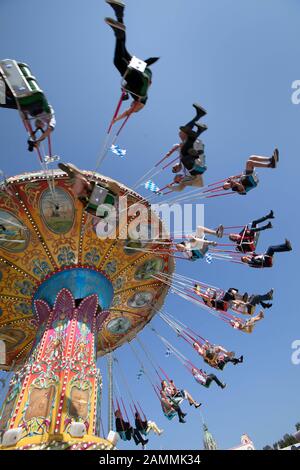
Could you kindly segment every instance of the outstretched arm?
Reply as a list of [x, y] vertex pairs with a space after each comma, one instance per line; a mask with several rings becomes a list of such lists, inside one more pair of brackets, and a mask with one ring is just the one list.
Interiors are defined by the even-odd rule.
[[175, 144], [166, 154], [164, 158], [168, 158], [170, 156], [181, 147], [181, 144]]
[[48, 126], [48, 127], [42, 134], [40, 138], [35, 141], [35, 145], [38, 145], [50, 135], [53, 129], [52, 127]]

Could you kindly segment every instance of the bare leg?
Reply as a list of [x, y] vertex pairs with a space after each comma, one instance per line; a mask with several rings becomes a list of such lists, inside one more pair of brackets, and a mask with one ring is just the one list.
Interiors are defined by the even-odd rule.
[[185, 391], [185, 397], [188, 401], [190, 405], [193, 405], [197, 407], [200, 405], [196, 402], [195, 401], [189, 393], [189, 391], [188, 393], [185, 389], [184, 393]]
[[246, 170], [248, 171], [252, 171], [257, 167], [266, 168], [271, 167], [272, 161], [272, 159], [271, 158], [255, 156], [251, 156], [248, 160], [246, 164]]
[[89, 191], [91, 191], [92, 187], [86, 175], [73, 164], [67, 164], [59, 163], [58, 167], [66, 173], [67, 173], [69, 177], [73, 184], [72, 187], [74, 194], [78, 197], [83, 196], [87, 196]]
[[217, 236], [217, 230], [212, 230], [202, 226], [198, 226], [196, 230], [196, 236], [197, 238], [201, 238], [206, 234]]
[[202, 175], [198, 175], [196, 176], [191, 176], [191, 178], [190, 180], [184, 181], [185, 186], [199, 187], [200, 188], [204, 186], [204, 181]]
[[190, 176], [184, 177], [184, 179], [178, 184], [173, 186], [169, 186], [169, 190], [177, 192], [183, 191], [186, 187], [192, 186], [190, 187], [198, 187], [200, 188], [204, 186], [204, 183], [202, 175], [198, 175], [196, 176]]
[[154, 432], [159, 435], [162, 434], [163, 430], [159, 429], [156, 423], [152, 421], [148, 421], [148, 426], [146, 431], [147, 435], [152, 429], [153, 431]]
[[254, 162], [266, 162], [270, 161], [270, 157], [267, 157], [255, 155], [251, 155], [248, 160], [250, 160]]
[[257, 316], [252, 318], [246, 322], [250, 325], [254, 325], [257, 322], [263, 319], [264, 317], [264, 312], [261, 310]]
[[85, 177], [80, 175], [76, 175], [74, 179], [75, 179], [75, 181], [72, 187], [74, 194], [78, 197], [87, 196], [88, 193], [91, 189], [91, 185]]

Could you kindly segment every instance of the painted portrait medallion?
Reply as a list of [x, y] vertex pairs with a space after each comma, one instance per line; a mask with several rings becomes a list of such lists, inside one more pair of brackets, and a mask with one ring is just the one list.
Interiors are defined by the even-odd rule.
[[56, 188], [54, 197], [51, 191], [48, 189], [43, 192], [40, 199], [40, 211], [45, 224], [49, 230], [57, 234], [64, 234], [70, 231], [73, 225], [75, 216], [75, 210], [73, 201], [70, 195], [65, 191], [60, 188]]
[[12, 214], [6, 211], [0, 210], [0, 250], [3, 249], [9, 252], [18, 253], [23, 251], [27, 248], [29, 241], [30, 233], [27, 227], [17, 218]]

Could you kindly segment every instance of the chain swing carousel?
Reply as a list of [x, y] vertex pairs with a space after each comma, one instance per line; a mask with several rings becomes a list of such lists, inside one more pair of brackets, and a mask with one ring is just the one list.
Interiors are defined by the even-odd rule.
[[[190, 184], [173, 188], [176, 181], [160, 189], [152, 179], [170, 165], [164, 163], [174, 149], [138, 180], [132, 189], [96, 172], [110, 150], [121, 158], [127, 152], [116, 145], [118, 137], [131, 116], [141, 108], [151, 82], [146, 71], [153, 58], [146, 63], [132, 56], [126, 75], [128, 81], [122, 82], [122, 94], [108, 129], [95, 171], [80, 171], [70, 164], [58, 164], [63, 171], [50, 169], [60, 158], [52, 153], [51, 134], [55, 127], [54, 111], [27, 65], [10, 59], [0, 61], [0, 107], [18, 110], [28, 136], [28, 150], [36, 153], [42, 170], [4, 179], [0, 185], [0, 346], [5, 344], [6, 359], [0, 370], [13, 373], [0, 414], [0, 450], [64, 449], [71, 450], [114, 449], [116, 440], [104, 436], [101, 415], [102, 378], [96, 363], [97, 357], [108, 355], [110, 373], [113, 365], [113, 351], [128, 342], [140, 367], [138, 379], [145, 374], [160, 403], [165, 417], [170, 420], [177, 415], [182, 424], [184, 415], [179, 405], [184, 399], [196, 408], [200, 407], [186, 390], [178, 390], [172, 380], [153, 360], [138, 340], [162, 386], [152, 381], [131, 342], [156, 314], [211, 367], [222, 371], [227, 363], [243, 363], [243, 355], [238, 359], [223, 347], [215, 345], [163, 310], [164, 301], [169, 291], [206, 310], [237, 330], [251, 333], [255, 323], [264, 317], [263, 313], [246, 320], [237, 316], [253, 315], [258, 302], [248, 303], [234, 288], [235, 294], [174, 272], [175, 258], [187, 261], [205, 259], [209, 265], [213, 258], [241, 265], [241, 252], [253, 252], [258, 236], [249, 247], [245, 236], [247, 227], [241, 232], [239, 246], [208, 241], [204, 236], [168, 233], [159, 217], [151, 208], [151, 202], [196, 182], [195, 189], [184, 196], [169, 196], [164, 203], [200, 200], [234, 194], [223, 192], [226, 179], [203, 186], [202, 174], [187, 176]], [[197, 383], [208, 388], [213, 381], [222, 389], [226, 386], [215, 375], [198, 368], [156, 330], [152, 329], [167, 349], [185, 368]], [[132, 429], [121, 395], [110, 396], [109, 427], [112, 431], [113, 412], [122, 425], [117, 431], [121, 439], [130, 441], [138, 429]], [[155, 430], [154, 422], [147, 421], [140, 406], [129, 393], [133, 415], [149, 429]], [[128, 93], [134, 100], [133, 105], [120, 117], [118, 113]], [[112, 208], [118, 215], [116, 226], [105, 222]], [[147, 200], [134, 190], [141, 186], [153, 193]], [[111, 19], [105, 19], [110, 26], [124, 30], [124, 25]], [[105, 0], [116, 9], [125, 7], [121, 1]], [[198, 119], [206, 114], [202, 107], [194, 104]], [[129, 84], [141, 83], [143, 93], [137, 93]], [[220, 227], [216, 230], [204, 230], [220, 239]], [[104, 236], [98, 230], [100, 221], [106, 227]], [[273, 292], [263, 296], [251, 296], [271, 300]], [[115, 125], [121, 117], [124, 121], [115, 132]], [[276, 161], [267, 164], [274, 169], [278, 161], [278, 150]], [[178, 244], [174, 241], [185, 237], [189, 239]], [[220, 247], [207, 253], [210, 245]], [[187, 137], [194, 132], [184, 127]], [[122, 418], [121, 403], [128, 423]], [[207, 127], [194, 123], [203, 132]], [[191, 148], [199, 156], [203, 150]], [[290, 251], [292, 246], [285, 246], [281, 251]], [[132, 223], [134, 236], [129, 229]], [[227, 312], [230, 307], [235, 315]], [[125, 199], [129, 205], [123, 208]]]

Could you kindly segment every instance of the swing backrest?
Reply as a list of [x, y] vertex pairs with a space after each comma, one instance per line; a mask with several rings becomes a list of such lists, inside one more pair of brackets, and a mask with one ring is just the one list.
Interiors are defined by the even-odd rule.
[[0, 70], [8, 87], [9, 87], [21, 110], [33, 115], [39, 114], [43, 112], [50, 113], [51, 109], [47, 100], [43, 92], [39, 86], [35, 78], [32, 74], [27, 64], [19, 63], [14, 60], [8, 59], [0, 61]]
[[105, 218], [108, 211], [103, 208], [103, 213], [98, 213], [97, 215], [97, 210], [99, 206], [103, 204], [113, 206], [115, 206], [115, 196], [107, 189], [98, 184], [95, 184], [85, 210], [89, 213], [100, 218]]
[[164, 414], [164, 415], [168, 420], [172, 420], [176, 415], [177, 414], [170, 406], [169, 410], [163, 402], [161, 402], [162, 410]]
[[182, 403], [183, 399], [184, 398], [178, 397], [177, 398], [173, 398], [169, 401], [171, 402], [168, 407], [162, 400], [161, 404], [162, 408], [164, 414], [167, 419], [172, 420], [177, 414], [177, 412], [173, 409], [172, 404], [172, 402], [176, 404], [178, 406]]
[[118, 431], [119, 437], [120, 435], [121, 440], [125, 441], [129, 441], [131, 439], [127, 437], [129, 436], [128, 435], [126, 431]]
[[192, 252], [192, 256], [191, 260], [195, 261], [199, 259], [203, 259], [205, 255], [206, 255], [209, 250], [209, 247], [207, 245], [203, 245], [203, 248], [201, 250], [197, 249], [195, 250], [191, 250]]
[[[151, 79], [152, 75], [151, 70], [147, 68], [147, 64], [143, 61], [135, 57], [133, 57], [126, 71], [122, 81], [122, 89], [127, 92], [131, 93], [140, 99], [146, 98], [148, 89], [151, 83]], [[136, 82], [141, 83], [138, 90], [132, 85]]]
[[255, 246], [256, 248], [259, 239], [260, 233], [261, 232], [255, 232], [254, 239]]
[[169, 420], [171, 420], [175, 417], [177, 413], [172, 411], [172, 412], [167, 413], [165, 412], [164, 411], [164, 416]]
[[201, 250], [191, 250], [192, 252], [192, 257], [190, 259], [193, 261], [195, 261], [199, 259], [203, 259], [203, 256], [201, 252], [199, 251]]
[[244, 253], [248, 252], [252, 252], [256, 250], [256, 248], [258, 241], [260, 233], [259, 232], [255, 232], [253, 241], [249, 242], [245, 241], [246, 231], [246, 230], [250, 230], [252, 229], [247, 227], [249, 226], [246, 226], [242, 232], [242, 237], [240, 242], [238, 245], [239, 250], [243, 252]]
[[248, 192], [258, 186], [259, 180], [258, 175], [254, 172], [250, 175], [245, 175], [247, 178], [247, 182], [250, 183], [250, 184], [245, 187], [245, 191]]

